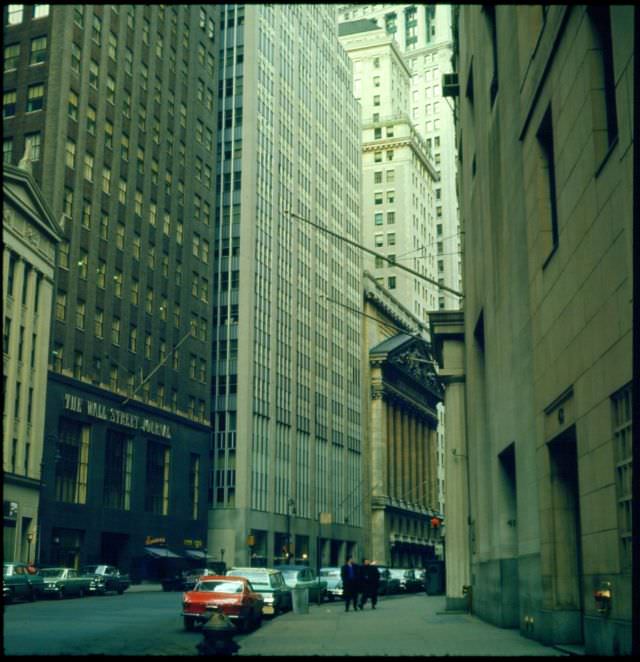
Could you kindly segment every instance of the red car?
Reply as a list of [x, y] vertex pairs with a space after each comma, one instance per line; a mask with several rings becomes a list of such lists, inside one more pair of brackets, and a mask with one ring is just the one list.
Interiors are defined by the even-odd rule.
[[192, 630], [197, 623], [205, 623], [211, 615], [209, 608], [216, 607], [230, 619], [238, 629], [246, 631], [251, 627], [257, 627], [261, 624], [262, 618], [263, 599], [261, 595], [254, 591], [249, 581], [245, 577], [231, 576], [208, 575], [200, 577], [193, 590], [183, 594], [183, 613], [185, 629]]

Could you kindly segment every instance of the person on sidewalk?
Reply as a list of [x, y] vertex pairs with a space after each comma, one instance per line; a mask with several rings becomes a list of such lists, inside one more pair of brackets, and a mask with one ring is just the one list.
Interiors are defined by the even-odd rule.
[[358, 605], [358, 586], [360, 579], [359, 569], [356, 564], [353, 563], [353, 558], [348, 556], [346, 564], [341, 567], [341, 576], [343, 588], [343, 595], [345, 602], [345, 611], [348, 612], [350, 604], [353, 603], [354, 611], [357, 611]]
[[380, 579], [379, 571], [374, 561], [366, 559], [363, 561], [362, 572], [362, 580], [363, 586], [362, 595], [360, 601], [360, 608], [361, 611], [369, 598], [371, 601], [372, 609], [376, 609]]

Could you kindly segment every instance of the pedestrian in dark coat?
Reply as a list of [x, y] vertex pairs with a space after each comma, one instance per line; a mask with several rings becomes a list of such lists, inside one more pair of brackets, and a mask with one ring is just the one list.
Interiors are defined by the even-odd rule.
[[368, 599], [371, 599], [372, 609], [376, 609], [380, 579], [379, 571], [374, 561], [365, 560], [362, 567], [363, 585], [363, 589], [360, 601], [360, 609], [362, 610]]
[[345, 601], [345, 611], [349, 611], [350, 604], [353, 603], [353, 608], [355, 612], [359, 606], [357, 601], [360, 578], [360, 574], [358, 566], [354, 563], [352, 557], [348, 557], [346, 562], [341, 569], [341, 576], [343, 588], [343, 597]]

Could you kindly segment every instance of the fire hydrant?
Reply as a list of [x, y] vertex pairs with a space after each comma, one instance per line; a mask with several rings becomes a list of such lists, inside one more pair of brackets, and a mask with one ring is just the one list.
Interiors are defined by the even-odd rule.
[[203, 640], [199, 642], [196, 646], [199, 655], [208, 656], [228, 656], [237, 653], [240, 647], [233, 639], [237, 631], [235, 626], [226, 615], [217, 608], [213, 608], [212, 613], [208, 621], [204, 623], [202, 628]]

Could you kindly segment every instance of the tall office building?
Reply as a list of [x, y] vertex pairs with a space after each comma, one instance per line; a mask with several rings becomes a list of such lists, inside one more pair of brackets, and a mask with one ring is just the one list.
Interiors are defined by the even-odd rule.
[[48, 563], [114, 562], [140, 576], [154, 572], [147, 560], [155, 554], [202, 554], [206, 545], [207, 485], [210, 434], [211, 248], [214, 177], [209, 155], [215, 145], [216, 7], [183, 5], [36, 5], [4, 6], [3, 147], [5, 162], [16, 163], [25, 152], [64, 235], [59, 247], [44, 441], [40, 560]]
[[[414, 315], [426, 323], [428, 310], [437, 308], [438, 290], [435, 256], [423, 260], [427, 247], [435, 245], [435, 193], [438, 177], [430, 160], [425, 143], [412, 125], [409, 114], [410, 85], [411, 75], [394, 40], [371, 21], [360, 20], [341, 24], [339, 28], [340, 40], [353, 62], [354, 94], [361, 104], [363, 180], [363, 244], [381, 256], [366, 255], [366, 267]], [[410, 267], [416, 274], [394, 267], [394, 263]]]
[[[411, 124], [425, 140], [440, 180], [435, 186], [435, 239], [427, 243], [422, 251], [413, 254], [420, 257], [417, 264], [428, 264], [434, 260], [438, 282], [455, 291], [462, 291], [462, 257], [456, 181], [456, 147], [453, 106], [442, 94], [442, 75], [452, 71], [451, 58], [452, 52], [451, 6], [439, 4], [352, 4], [336, 5], [335, 12], [340, 24], [366, 19], [375, 20], [378, 27], [394, 40], [403, 56], [410, 72], [410, 96], [408, 102]], [[437, 304], [430, 309], [458, 309], [461, 305], [461, 298], [447, 290], [440, 289]]]
[[324, 228], [355, 241], [360, 241], [360, 185], [359, 108], [353, 97], [350, 60], [339, 44], [332, 8], [327, 5], [263, 5], [221, 5], [219, 40], [220, 60], [216, 200], [214, 234], [213, 342], [216, 361], [213, 375], [214, 479], [209, 526], [210, 547], [229, 563], [271, 564], [282, 558], [336, 563], [358, 548], [362, 519], [360, 314], [360, 308], [362, 261], [359, 250], [319, 229]]

